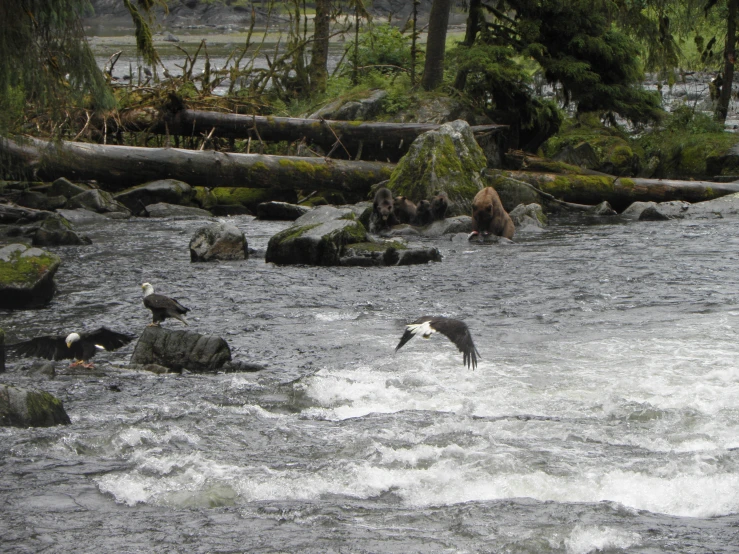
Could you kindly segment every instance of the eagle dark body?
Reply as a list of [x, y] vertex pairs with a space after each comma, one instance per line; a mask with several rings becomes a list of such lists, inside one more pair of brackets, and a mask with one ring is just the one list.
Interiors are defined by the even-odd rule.
[[148, 308], [152, 313], [154, 324], [158, 324], [169, 318], [175, 318], [187, 324], [183, 317], [189, 310], [177, 301], [166, 296], [154, 293], [144, 297], [143, 302], [146, 308]]
[[467, 326], [463, 321], [450, 318], [426, 316], [418, 319], [410, 324], [406, 325], [406, 329], [396, 348], [396, 352], [416, 335], [420, 333], [425, 338], [429, 338], [434, 332], [438, 332], [444, 335], [452, 341], [463, 354], [463, 364], [473, 368], [477, 368], [477, 358], [481, 357], [475, 346], [471, 335]]
[[36, 357], [55, 360], [71, 359], [89, 361], [96, 353], [98, 345], [109, 351], [115, 350], [124, 346], [133, 340], [135, 336], [117, 332], [104, 327], [93, 331], [78, 333], [79, 339], [67, 345], [65, 336], [44, 336], [38, 337], [11, 345], [12, 349], [21, 356]]

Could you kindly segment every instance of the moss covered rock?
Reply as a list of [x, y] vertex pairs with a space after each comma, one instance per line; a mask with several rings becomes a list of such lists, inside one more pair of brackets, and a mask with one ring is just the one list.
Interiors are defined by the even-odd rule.
[[34, 391], [6, 385], [0, 385], [0, 426], [35, 427], [45, 427], [71, 423], [70, 419], [65, 410], [61, 401], [47, 392]]
[[53, 278], [61, 262], [58, 256], [38, 248], [29, 247], [24, 244], [11, 244], [0, 249], [0, 308], [19, 309], [39, 307], [45, 305], [52, 299], [55, 289]]
[[168, 368], [174, 371], [180, 371], [186, 369], [197, 372], [214, 372], [218, 370], [227, 362], [231, 360], [230, 348], [224, 339], [216, 336], [206, 335], [184, 330], [171, 330], [160, 327], [147, 327], [142, 334], [136, 345], [130, 361], [132, 366], [154, 364]]
[[251, 213], [255, 213], [259, 204], [272, 201], [280, 201], [293, 203], [297, 201], [297, 196], [295, 192], [290, 190], [283, 190], [268, 188], [223, 187], [216, 187], [211, 191], [216, 200], [216, 205], [221, 206], [240, 206], [248, 209]]
[[578, 118], [567, 121], [556, 135], [549, 138], [541, 147], [543, 155], [557, 161], [618, 176], [633, 176], [637, 174], [641, 165], [640, 149], [619, 129], [603, 125], [596, 114], [581, 114]]
[[387, 186], [395, 195], [403, 195], [415, 202], [432, 197], [439, 192], [446, 192], [450, 201], [449, 216], [471, 213], [471, 203], [476, 193], [485, 186], [482, 173], [486, 167], [486, 159], [482, 150], [476, 142], [468, 124], [460, 119], [440, 126], [438, 130], [427, 132], [418, 137], [412, 144], [408, 153], [400, 161], [393, 172]]
[[235, 225], [218, 222], [198, 229], [189, 244], [191, 262], [198, 262], [244, 260], [248, 258], [248, 247], [245, 235]]
[[173, 179], [165, 179], [150, 182], [127, 189], [114, 195], [115, 200], [121, 203], [135, 214], [140, 212], [143, 207], [153, 204], [162, 202], [171, 204], [188, 205], [192, 202], [195, 192], [191, 186], [185, 182]]

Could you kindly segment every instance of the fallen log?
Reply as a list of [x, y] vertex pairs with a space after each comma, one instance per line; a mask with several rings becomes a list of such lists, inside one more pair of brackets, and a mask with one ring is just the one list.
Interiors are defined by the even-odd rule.
[[676, 200], [691, 202], [700, 202], [739, 192], [739, 183], [723, 183], [707, 181], [691, 181], [660, 179], [615, 177], [606, 175], [558, 174], [520, 171], [491, 170], [486, 173], [492, 178], [493, 186], [499, 181], [502, 187], [506, 178], [525, 182], [546, 193], [560, 200], [573, 203], [594, 205], [606, 200], [615, 209], [620, 212], [635, 201], [647, 201], [662, 202]]
[[[192, 110], [184, 110], [158, 117], [145, 109], [123, 114], [119, 120], [109, 120], [107, 126], [109, 132], [118, 129], [135, 132], [146, 131], [150, 133], [200, 137], [210, 135], [224, 138], [271, 142], [282, 141], [292, 142], [301, 140], [318, 145], [326, 151], [333, 149], [341, 157], [396, 161], [405, 154], [413, 141], [422, 133], [438, 129], [439, 124], [344, 121], [248, 115]], [[473, 133], [501, 132], [509, 126], [492, 124], [471, 127]]]
[[115, 188], [124, 188], [154, 180], [169, 178], [185, 181], [192, 186], [219, 187], [276, 188], [285, 190], [306, 189], [327, 189], [366, 195], [372, 185], [388, 179], [395, 165], [386, 163], [253, 154], [233, 154], [210, 151], [196, 151], [172, 148], [149, 148], [68, 142], [51, 143], [28, 137], [22, 143], [8, 139], [0, 139], [0, 152], [33, 167], [39, 178], [50, 181], [62, 176], [72, 180], [94, 180], [103, 185]]

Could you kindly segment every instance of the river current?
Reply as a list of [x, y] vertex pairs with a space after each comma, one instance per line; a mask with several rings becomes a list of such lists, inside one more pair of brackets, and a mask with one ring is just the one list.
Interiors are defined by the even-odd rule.
[[[268, 237], [288, 225], [243, 216], [231, 218], [258, 253], [245, 262], [192, 264], [187, 243], [204, 220], [131, 219], [77, 226], [94, 241], [91, 246], [59, 248], [58, 293], [48, 309], [0, 312], [8, 341], [99, 326], [140, 334], [151, 319], [140, 300], [143, 280], [191, 308], [190, 330], [225, 337], [235, 358], [266, 366], [256, 373], [158, 375], [126, 369], [134, 345], [96, 357], [97, 370], [69, 370], [59, 361], [56, 379], [46, 380], [20, 369], [31, 363], [11, 358], [0, 382], [42, 388], [62, 399], [72, 425], [34, 429], [0, 428], [0, 552], [297, 552], [726, 553], [739, 551], [739, 360], [736, 329], [739, 323], [739, 220], [644, 222], [555, 220], [544, 232], [517, 236], [514, 245], [478, 245], [447, 238], [426, 242], [441, 248], [443, 262], [395, 268], [276, 267], [263, 261]], [[476, 371], [462, 366], [462, 355], [443, 336], [414, 340], [394, 353], [405, 324], [422, 315], [447, 315], [467, 321], [482, 357]]]

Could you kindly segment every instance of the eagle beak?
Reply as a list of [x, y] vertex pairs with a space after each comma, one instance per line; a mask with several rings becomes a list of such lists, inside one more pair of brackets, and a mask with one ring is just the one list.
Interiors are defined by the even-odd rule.
[[67, 347], [70, 348], [72, 343], [70, 342], [66, 342]]

